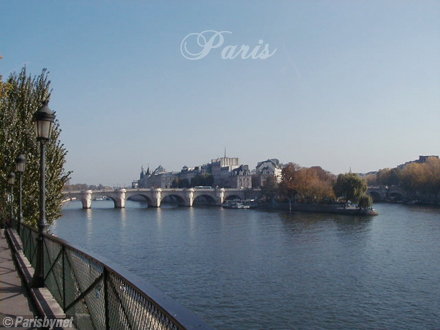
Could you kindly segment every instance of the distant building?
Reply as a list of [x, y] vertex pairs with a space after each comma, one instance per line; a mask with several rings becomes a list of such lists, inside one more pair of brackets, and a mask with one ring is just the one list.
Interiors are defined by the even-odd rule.
[[184, 166], [181, 171], [175, 174], [175, 178], [179, 180], [180, 181], [185, 181], [190, 185], [193, 178], [198, 175], [202, 176], [208, 174], [210, 174], [210, 170], [207, 164], [203, 165], [194, 167], [190, 167]]
[[236, 188], [251, 189], [252, 187], [252, 177], [251, 172], [248, 165], [242, 165], [237, 168], [232, 170], [229, 176], [229, 187], [232, 188]]
[[424, 163], [430, 158], [434, 158], [439, 159], [439, 156], [435, 155], [430, 155], [426, 156], [420, 155], [418, 160], [414, 162], [420, 163]]
[[275, 176], [277, 180], [277, 182], [281, 182], [281, 176], [282, 168], [278, 159], [268, 159], [268, 160], [260, 162], [257, 164], [255, 174], [255, 182], [256, 186], [260, 187], [264, 186], [264, 184], [266, 180], [269, 176]]
[[172, 188], [173, 183], [185, 181], [189, 185], [195, 176], [212, 175], [214, 180], [213, 187], [236, 188], [252, 188], [252, 176], [248, 165], [239, 165], [239, 158], [235, 157], [224, 157], [212, 159], [211, 163], [193, 167], [184, 166], [180, 172], [167, 172], [161, 165], [150, 174], [150, 170], [145, 171], [141, 166], [140, 180], [133, 182], [132, 186], [140, 188]]
[[239, 168], [239, 158], [233, 157], [235, 158], [230, 158], [225, 156], [225, 157], [214, 159], [212, 159], [209, 165], [210, 171], [214, 178], [214, 185], [221, 187], [228, 187], [229, 183], [229, 177], [234, 169]]
[[171, 188], [173, 180], [175, 179], [175, 173], [171, 172], [167, 172], [161, 165], [155, 169], [150, 175], [149, 168], [146, 173], [142, 168], [140, 178], [138, 182], [138, 188], [165, 188], [163, 189]]

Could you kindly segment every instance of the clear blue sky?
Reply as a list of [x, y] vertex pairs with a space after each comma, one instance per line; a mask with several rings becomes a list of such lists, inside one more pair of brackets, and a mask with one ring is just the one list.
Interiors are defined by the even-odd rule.
[[[227, 154], [254, 168], [258, 161], [277, 157], [283, 164], [292, 161], [304, 166], [319, 165], [335, 174], [349, 171], [365, 172], [398, 165], [424, 154], [440, 154], [440, 1], [369, 0], [279, 1], [17, 1], [1, 0], [0, 8], [0, 71], [4, 78], [26, 65], [30, 73], [37, 76], [44, 67], [49, 70], [53, 91], [50, 106], [57, 114], [62, 130], [61, 140], [69, 151], [66, 168], [73, 171], [72, 183], [128, 185], [138, 177], [141, 165], [152, 168], [162, 165], [168, 170], [180, 170], [184, 165], [196, 166]], [[187, 35], [205, 30], [226, 31], [223, 45], [198, 60], [188, 60], [181, 53], [181, 43]], [[275, 54], [265, 59], [222, 59], [222, 49], [230, 45], [257, 47], [260, 40]], [[188, 38], [188, 49], [193, 52], [200, 51], [194, 39]]]

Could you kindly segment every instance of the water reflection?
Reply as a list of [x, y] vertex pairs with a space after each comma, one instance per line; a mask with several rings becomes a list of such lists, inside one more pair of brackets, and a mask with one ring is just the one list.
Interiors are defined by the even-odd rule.
[[92, 215], [92, 211], [91, 209], [87, 209], [86, 212], [86, 226], [87, 230], [86, 233], [87, 241], [87, 245], [90, 245], [93, 238], [93, 226]]

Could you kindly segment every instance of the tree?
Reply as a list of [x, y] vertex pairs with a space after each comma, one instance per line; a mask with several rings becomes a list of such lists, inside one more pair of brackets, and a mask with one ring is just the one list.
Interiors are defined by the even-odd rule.
[[350, 200], [356, 202], [360, 196], [361, 196], [366, 192], [368, 188], [366, 180], [362, 178], [357, 174], [353, 173], [347, 173], [343, 174], [339, 174], [339, 175], [334, 186], [334, 191], [336, 196], [344, 198], [346, 203]]
[[426, 167], [427, 185], [427, 189], [430, 194], [437, 200], [440, 193], [440, 159], [433, 157], [429, 157], [424, 165], [425, 169]]
[[377, 174], [372, 173], [365, 176], [365, 178], [367, 182], [368, 186], [374, 186], [379, 185], [378, 181], [378, 177]]
[[171, 187], [174, 188], [188, 188], [190, 187], [190, 183], [188, 179], [186, 178], [182, 179], [176, 178], [172, 181], [172, 183]]
[[277, 195], [278, 193], [278, 185], [276, 177], [273, 175], [267, 177], [264, 184], [261, 188], [261, 194], [266, 200], [273, 201]]
[[279, 189], [280, 195], [285, 197], [290, 200], [294, 201], [298, 192], [298, 174], [301, 168], [298, 164], [290, 162], [282, 169], [281, 176], [281, 181], [279, 185]]
[[392, 186], [398, 185], [400, 181], [399, 174], [400, 170], [398, 168], [394, 168], [390, 169], [391, 168], [385, 168], [387, 169], [382, 169], [378, 171], [377, 176], [377, 181], [379, 185]]
[[373, 200], [370, 195], [364, 194], [358, 198], [358, 204], [359, 208], [365, 209], [370, 208], [373, 204]]
[[400, 179], [403, 187], [408, 194], [415, 196], [419, 192], [423, 191], [423, 186], [426, 181], [426, 179], [422, 164], [416, 163], [411, 163], [406, 165], [404, 169], [402, 170]]
[[199, 186], [212, 186], [214, 182], [214, 178], [212, 174], [208, 174], [206, 173], [202, 175], [198, 174], [194, 176], [191, 180], [191, 185], [192, 187]]
[[[39, 216], [39, 162], [40, 158], [39, 149], [39, 143], [36, 139], [33, 118], [33, 114], [41, 107], [43, 102], [50, 99], [51, 93], [47, 70], [45, 68], [40, 75], [33, 78], [27, 74], [25, 66], [19, 74], [13, 73], [0, 87], [0, 140], [2, 151], [0, 160], [1, 176], [0, 185], [1, 189], [0, 196], [2, 201], [7, 200], [7, 192], [11, 191], [7, 185], [7, 175], [15, 170], [15, 159], [20, 153], [26, 157], [26, 168], [23, 174], [23, 215], [25, 222], [36, 226]], [[65, 159], [67, 151], [59, 139], [61, 131], [58, 119], [54, 124], [50, 139], [46, 144], [46, 219], [49, 224], [61, 216], [62, 192], [65, 184], [69, 179], [71, 172], [64, 171]], [[1, 210], [3, 219], [8, 214], [7, 209], [3, 206]], [[18, 189], [14, 188], [14, 200], [18, 202]]]
[[282, 179], [280, 185], [280, 194], [290, 200], [295, 200], [297, 197], [304, 201], [320, 202], [324, 200], [334, 199], [333, 186], [334, 176], [325, 171], [321, 167], [317, 166], [306, 168], [302, 168], [294, 163], [289, 163], [282, 171]]
[[[330, 174], [326, 174], [326, 176], [322, 176], [317, 173], [314, 180], [310, 182], [309, 189], [309, 198], [316, 202], [320, 202], [327, 201], [336, 199], [333, 190], [334, 176]], [[317, 170], [313, 167], [309, 170], [315, 171]]]
[[401, 171], [400, 176], [401, 183], [406, 192], [414, 197], [416, 196], [428, 199], [433, 198], [436, 202], [440, 193], [440, 159], [433, 157], [429, 157], [425, 163], [410, 163]]

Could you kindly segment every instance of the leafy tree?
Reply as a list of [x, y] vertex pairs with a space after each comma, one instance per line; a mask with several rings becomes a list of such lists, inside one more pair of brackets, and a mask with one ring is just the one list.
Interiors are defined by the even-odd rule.
[[189, 188], [190, 186], [190, 181], [186, 178], [182, 179], [179, 182], [179, 188]]
[[377, 174], [377, 181], [379, 185], [392, 186], [398, 185], [400, 181], [399, 172], [401, 171], [397, 168], [393, 168], [391, 169], [387, 168], [385, 169], [379, 170]]
[[368, 188], [366, 180], [362, 178], [357, 174], [353, 173], [347, 173], [339, 175], [334, 186], [334, 191], [336, 196], [343, 197], [347, 204], [348, 200], [355, 201], [366, 192]]
[[318, 181], [317, 175], [314, 171], [308, 168], [301, 168], [296, 171], [294, 180], [296, 195], [298, 195], [301, 200], [312, 200], [312, 195], [311, 188], [314, 182]]
[[171, 186], [171, 188], [178, 188], [179, 184], [179, 181], [181, 181], [177, 178], [176, 178], [172, 181]]
[[405, 166], [405, 168], [401, 171], [400, 176], [401, 185], [405, 190], [406, 192], [414, 197], [416, 196], [429, 199], [433, 197], [436, 201], [440, 193], [440, 159], [433, 157], [429, 157], [425, 163], [411, 163]]
[[422, 164], [424, 165], [427, 179], [427, 186], [426, 188], [429, 194], [433, 196], [436, 200], [437, 199], [440, 193], [440, 159], [433, 157], [431, 157], [427, 159], [426, 163]]
[[378, 180], [377, 174], [369, 174], [365, 176], [365, 178], [367, 182], [368, 186], [374, 186], [379, 185]]
[[335, 199], [333, 188], [335, 177], [331, 174], [325, 171], [320, 167], [312, 167], [307, 170], [312, 172], [313, 180], [309, 184], [309, 198], [314, 201], [319, 202], [331, 200]]
[[358, 202], [358, 206], [363, 209], [366, 209], [372, 207], [373, 203], [373, 201], [372, 197], [366, 194], [363, 194], [363, 195], [359, 197]]
[[175, 178], [172, 183], [171, 187], [174, 188], [188, 188], [190, 187], [190, 183], [188, 179], [186, 178], [183, 179]]
[[265, 199], [269, 201], [273, 201], [278, 194], [278, 185], [276, 177], [273, 175], [267, 177], [264, 184], [261, 188], [261, 194]]
[[[15, 170], [15, 158], [22, 153], [26, 159], [26, 168], [23, 174], [23, 216], [26, 222], [33, 225], [37, 224], [39, 216], [39, 200], [40, 152], [39, 143], [36, 138], [33, 120], [33, 115], [42, 105], [43, 101], [49, 100], [51, 95], [50, 84], [45, 68], [40, 75], [33, 78], [27, 74], [25, 66], [19, 74], [13, 73], [0, 87], [0, 140], [2, 151], [0, 160], [1, 176], [0, 184], [1, 188], [0, 195], [1, 202], [7, 200], [7, 192], [11, 191], [7, 185], [7, 175]], [[68, 180], [71, 173], [64, 170], [65, 158], [67, 151], [59, 139], [61, 131], [58, 119], [54, 124], [50, 139], [46, 144], [46, 219], [49, 224], [61, 215], [62, 195], [64, 185]], [[8, 217], [7, 207], [1, 207], [2, 218]], [[14, 187], [14, 200], [18, 202], [18, 188]]]
[[204, 174], [202, 175], [198, 174], [191, 179], [191, 185], [192, 187], [199, 186], [212, 186], [214, 183], [214, 178], [212, 174]]
[[403, 187], [408, 194], [415, 196], [419, 192], [421, 192], [426, 181], [425, 175], [422, 164], [416, 163], [411, 163], [406, 165], [401, 174], [401, 182]]
[[279, 185], [279, 189], [280, 195], [285, 197], [294, 202], [298, 193], [298, 174], [301, 168], [298, 164], [290, 162], [282, 169], [281, 176], [281, 181]]
[[290, 200], [294, 200], [298, 198], [304, 201], [322, 202], [323, 200], [334, 199], [333, 184], [334, 176], [325, 171], [321, 167], [317, 166], [308, 168], [302, 168], [294, 163], [289, 163], [282, 171], [282, 179], [280, 185], [280, 194]]

